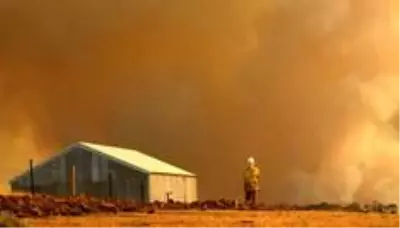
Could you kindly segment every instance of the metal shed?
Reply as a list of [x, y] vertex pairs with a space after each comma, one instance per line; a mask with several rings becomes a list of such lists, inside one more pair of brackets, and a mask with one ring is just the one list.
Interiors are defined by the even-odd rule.
[[[34, 182], [35, 192], [64, 196], [78, 194], [88, 194], [93, 196], [102, 197], [110, 196], [115, 198], [124, 199], [134, 199], [145, 202], [152, 201], [166, 201], [168, 197], [174, 200], [184, 202], [192, 202], [198, 200], [197, 188], [197, 176], [192, 173], [135, 150], [128, 149], [85, 142], [79, 142], [69, 146], [58, 153], [54, 156], [33, 167]], [[28, 169], [27, 171], [9, 181], [13, 192], [20, 191], [29, 191], [30, 181], [30, 173]]]

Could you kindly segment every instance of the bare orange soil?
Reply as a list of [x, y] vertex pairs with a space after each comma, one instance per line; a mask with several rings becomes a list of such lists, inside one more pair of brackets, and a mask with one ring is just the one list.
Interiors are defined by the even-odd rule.
[[173, 226], [184, 227], [213, 226], [220, 227], [229, 226], [233, 227], [254, 226], [315, 226], [368, 227], [376, 227], [380, 226], [395, 227], [399, 227], [399, 214], [393, 214], [362, 213], [350, 212], [309, 211], [231, 211], [206, 211], [202, 212], [198, 211], [164, 211], [153, 214], [137, 213], [120, 213], [117, 215], [98, 214], [86, 216], [72, 217], [29, 218], [24, 220], [28, 226], [54, 227], [71, 226], [111, 226], [115, 227], [128, 226], [156, 226], [169, 227]]

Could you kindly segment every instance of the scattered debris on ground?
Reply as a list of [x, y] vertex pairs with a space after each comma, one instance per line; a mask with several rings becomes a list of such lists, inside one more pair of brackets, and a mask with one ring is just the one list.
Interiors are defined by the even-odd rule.
[[21, 218], [28, 217], [65, 216], [78, 216], [95, 213], [138, 212], [152, 214], [160, 210], [304, 210], [313, 210], [357, 212], [367, 212], [390, 213], [394, 214], [398, 213], [398, 208], [397, 204], [389, 204], [387, 205], [376, 202], [367, 205], [363, 205], [356, 203], [345, 205], [324, 203], [305, 205], [291, 205], [287, 204], [273, 205], [267, 205], [261, 204], [251, 207], [245, 205], [234, 200], [221, 199], [219, 200], [209, 200], [187, 204], [180, 202], [170, 201], [166, 203], [161, 202], [145, 203], [140, 203], [130, 200], [100, 199], [88, 196], [67, 197], [63, 198], [40, 194], [33, 195], [0, 195], [0, 211], [7, 212], [14, 216]]

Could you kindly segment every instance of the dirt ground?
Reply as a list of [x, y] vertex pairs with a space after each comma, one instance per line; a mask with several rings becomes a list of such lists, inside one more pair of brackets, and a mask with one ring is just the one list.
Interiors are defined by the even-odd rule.
[[76, 217], [60, 217], [44, 218], [26, 219], [25, 222], [28, 226], [54, 227], [67, 226], [112, 226], [116, 227], [123, 226], [139, 226], [143, 227], [150, 226], [161, 226], [165, 227], [174, 226], [182, 227], [205, 226], [214, 226], [218, 227], [229, 226], [233, 227], [264, 226], [337, 226], [376, 227], [380, 226], [395, 227], [399, 227], [399, 215], [386, 214], [364, 213], [333, 212], [311, 211], [304, 212], [294, 211], [274, 211], [262, 212], [248, 211], [244, 212], [230, 211], [204, 211], [206, 212], [184, 211], [179, 212], [176, 211], [172, 212], [158, 212], [154, 214], [126, 213], [121, 213], [117, 215], [95, 215]]

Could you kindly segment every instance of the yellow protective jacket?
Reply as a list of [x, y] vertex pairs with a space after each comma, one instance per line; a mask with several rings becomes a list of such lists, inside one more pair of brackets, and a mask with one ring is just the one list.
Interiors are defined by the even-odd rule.
[[254, 166], [249, 166], [245, 169], [244, 174], [244, 185], [245, 191], [258, 191], [259, 189], [260, 170], [257, 166], [253, 165]]

